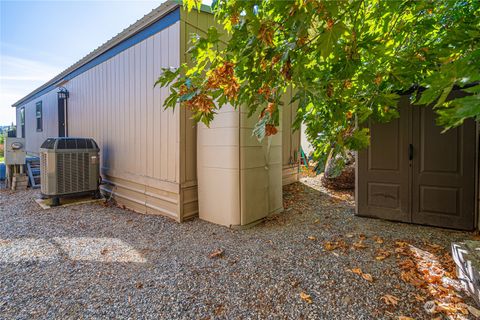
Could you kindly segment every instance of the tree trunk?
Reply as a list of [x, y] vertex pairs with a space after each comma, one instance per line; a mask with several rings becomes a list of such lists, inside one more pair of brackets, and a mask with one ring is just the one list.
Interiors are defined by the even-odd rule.
[[327, 160], [324, 173], [321, 179], [322, 185], [327, 188], [335, 190], [340, 190], [353, 189], [355, 186], [355, 160], [354, 156], [352, 152], [347, 152], [346, 155], [340, 154], [333, 156], [331, 152]]

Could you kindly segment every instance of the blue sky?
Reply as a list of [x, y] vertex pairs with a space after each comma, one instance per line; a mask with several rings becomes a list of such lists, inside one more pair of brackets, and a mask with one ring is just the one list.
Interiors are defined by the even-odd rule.
[[5, 125], [15, 121], [15, 113], [12, 104], [61, 72], [100, 45], [111, 38], [163, 2], [163, 0], [139, 1], [8, 1], [0, 0], [0, 125]]

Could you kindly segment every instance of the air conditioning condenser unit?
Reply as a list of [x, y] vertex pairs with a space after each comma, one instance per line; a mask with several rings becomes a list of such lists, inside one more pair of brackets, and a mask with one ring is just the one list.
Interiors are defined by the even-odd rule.
[[59, 138], [49, 138], [41, 145], [40, 152], [41, 190], [42, 197], [47, 198], [52, 198], [52, 206], [60, 205], [60, 197], [71, 195], [91, 194], [95, 197], [100, 197], [99, 186], [101, 182], [99, 164], [99, 148], [96, 142], [92, 138], [87, 138], [57, 137]]

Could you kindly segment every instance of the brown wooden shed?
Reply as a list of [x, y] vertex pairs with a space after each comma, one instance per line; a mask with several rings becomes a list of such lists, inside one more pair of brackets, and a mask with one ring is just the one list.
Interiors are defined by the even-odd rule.
[[[371, 131], [371, 144], [369, 148], [357, 154], [356, 195], [356, 211], [358, 215], [412, 223], [466, 230], [474, 230], [477, 226], [478, 181], [477, 177], [478, 159], [478, 125], [472, 120], [468, 120], [461, 126], [442, 133], [443, 129], [435, 124], [436, 115], [432, 107], [413, 106], [410, 102], [409, 95], [404, 95], [399, 102], [400, 117], [389, 123], [381, 124], [372, 122], [368, 124]], [[461, 92], [457, 90], [453, 94], [457, 95]]]

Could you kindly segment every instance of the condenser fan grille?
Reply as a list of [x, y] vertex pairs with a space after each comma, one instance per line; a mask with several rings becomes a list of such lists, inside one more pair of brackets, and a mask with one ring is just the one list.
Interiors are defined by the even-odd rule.
[[89, 153], [58, 153], [57, 156], [57, 191], [59, 194], [68, 193], [73, 193], [82, 191], [88, 189], [89, 185], [90, 168], [89, 163]]

